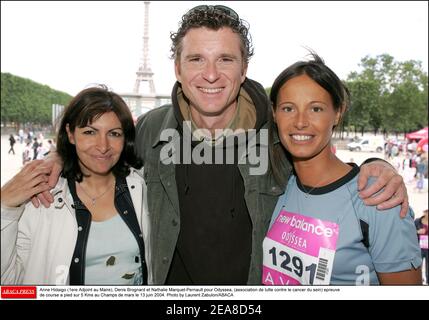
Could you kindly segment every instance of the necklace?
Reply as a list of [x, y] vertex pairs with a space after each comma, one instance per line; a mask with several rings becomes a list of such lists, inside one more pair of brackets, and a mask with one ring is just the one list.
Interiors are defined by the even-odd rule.
[[106, 194], [109, 191], [112, 184], [113, 183], [110, 183], [104, 192], [97, 196], [93, 197], [88, 194], [80, 183], [78, 184], [81, 189], [84, 193], [91, 201], [92, 205], [94, 205], [96, 204], [96, 200], [100, 198]]
[[313, 187], [309, 190], [308, 191], [302, 183], [301, 185], [302, 189], [304, 190], [304, 194], [305, 198], [309, 198], [308, 197], [311, 191], [312, 191], [317, 187]]
[[297, 181], [299, 185], [302, 189], [304, 192], [305, 198], [308, 198], [309, 194], [315, 189], [316, 189], [323, 179], [322, 179], [311, 188], [308, 191], [307, 189], [301, 182], [298, 178]]

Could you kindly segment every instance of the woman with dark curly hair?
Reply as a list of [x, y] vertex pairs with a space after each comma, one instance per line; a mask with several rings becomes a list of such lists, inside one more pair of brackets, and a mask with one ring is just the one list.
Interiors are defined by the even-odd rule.
[[57, 151], [64, 164], [62, 175], [53, 191], [54, 203], [50, 208], [36, 208], [25, 200], [46, 187], [46, 180], [46, 169], [40, 160], [31, 162], [2, 189], [1, 229], [2, 247], [1, 282], [6, 284], [61, 285], [138, 285], [147, 284], [147, 274], [145, 240], [148, 233], [147, 212], [142, 202], [142, 196], [145, 192], [145, 183], [138, 170], [142, 166], [134, 151], [135, 130], [131, 112], [121, 97], [103, 87], [93, 87], [81, 91], [64, 110], [57, 137]]

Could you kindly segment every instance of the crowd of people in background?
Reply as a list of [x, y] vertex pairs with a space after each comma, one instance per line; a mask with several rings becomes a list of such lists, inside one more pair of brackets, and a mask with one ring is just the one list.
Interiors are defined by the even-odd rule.
[[404, 181], [408, 184], [415, 184], [414, 189], [419, 192], [422, 192], [425, 187], [425, 179], [428, 180], [428, 152], [417, 148], [417, 142], [414, 140], [409, 143], [404, 142], [402, 143], [396, 143], [392, 140], [389, 140], [385, 146], [385, 159], [391, 163], [401, 174], [404, 178]]
[[[399, 142], [392, 140], [386, 141], [385, 150], [385, 159], [389, 161], [402, 175], [406, 183], [411, 185], [414, 184], [414, 190], [421, 193], [426, 186], [427, 189], [428, 169], [428, 152], [425, 150], [419, 150], [417, 147], [418, 144], [416, 140], [411, 141], [408, 144], [407, 141]], [[428, 284], [428, 209], [423, 211], [423, 215], [416, 219], [415, 223], [420, 245], [422, 258], [424, 262], [422, 267], [424, 284]]]
[[16, 155], [14, 147], [15, 143], [19, 141], [20, 144], [25, 144], [25, 145], [22, 151], [22, 164], [24, 165], [29, 161], [38, 159], [43, 159], [48, 153], [56, 150], [56, 144], [54, 138], [50, 139], [45, 139], [44, 135], [42, 131], [36, 134], [33, 130], [25, 130], [21, 129], [18, 131], [18, 135], [10, 134], [9, 139], [10, 148], [8, 154]]

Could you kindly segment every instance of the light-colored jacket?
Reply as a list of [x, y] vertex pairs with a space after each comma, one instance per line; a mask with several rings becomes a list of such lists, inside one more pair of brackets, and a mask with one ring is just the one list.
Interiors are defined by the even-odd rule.
[[[78, 229], [75, 215], [75, 211], [72, 207], [73, 199], [66, 179], [60, 178], [52, 193], [54, 197], [54, 203], [48, 208], [41, 206], [35, 209], [31, 202], [16, 208], [1, 207], [1, 285], [10, 284], [57, 285], [65, 285], [69, 283], [68, 274], [77, 239]], [[142, 176], [142, 171], [131, 169], [130, 175], [126, 178], [128, 186], [132, 185], [136, 186], [129, 189], [139, 224], [143, 234], [148, 272], [148, 284], [152, 283], [150, 256], [149, 217], [146, 198], [146, 185]]]

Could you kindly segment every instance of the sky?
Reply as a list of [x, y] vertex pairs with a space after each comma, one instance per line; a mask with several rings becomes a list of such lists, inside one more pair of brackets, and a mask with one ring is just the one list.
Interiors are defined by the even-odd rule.
[[[284, 68], [298, 60], [305, 59], [308, 47], [317, 52], [334, 71], [344, 80], [351, 71], [360, 71], [359, 64], [362, 58], [368, 55], [374, 57], [386, 53], [392, 55], [397, 61], [416, 60], [421, 61], [423, 70], [428, 71], [428, 2], [397, 1], [346, 2], [230, 1], [151, 1], [149, 8], [149, 45], [150, 65], [154, 74], [155, 87], [158, 94], [170, 94], [175, 81], [173, 62], [170, 58], [170, 32], [177, 30], [180, 17], [191, 8], [202, 3], [228, 5], [249, 23], [255, 54], [250, 61], [247, 76], [260, 82], [266, 87], [270, 86], [275, 78]], [[74, 2], [17, 2], [1, 1], [1, 72], [8, 72], [49, 86], [54, 89], [74, 95], [91, 84], [102, 83], [119, 93], [131, 93], [136, 79], [136, 72], [143, 56], [144, 3], [123, 1], [95, 2], [88, 1]]]

